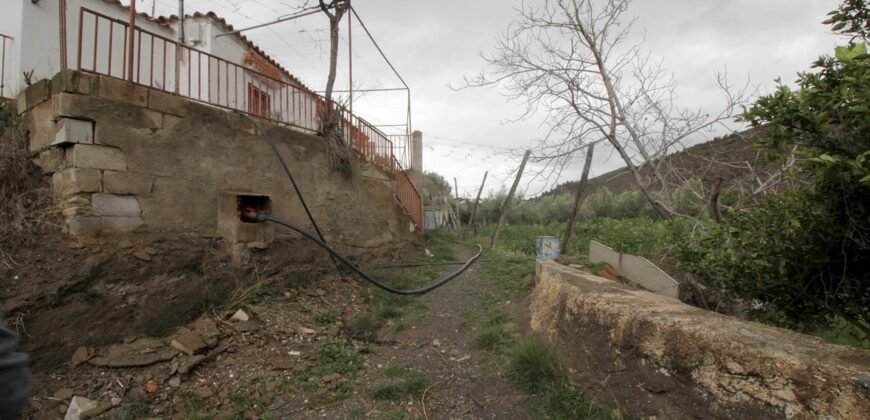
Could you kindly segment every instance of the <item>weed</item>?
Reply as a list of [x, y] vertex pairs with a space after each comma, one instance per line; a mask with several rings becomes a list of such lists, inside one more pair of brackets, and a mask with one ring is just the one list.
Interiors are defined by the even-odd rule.
[[588, 401], [582, 393], [572, 385], [565, 383], [553, 384], [547, 387], [542, 396], [543, 402], [549, 418], [554, 419], [609, 419], [617, 417], [592, 402]]
[[354, 319], [349, 323], [348, 332], [351, 338], [367, 341], [375, 341], [377, 338], [377, 334], [382, 325], [379, 319], [372, 315], [366, 315]]
[[405, 367], [397, 366], [392, 366], [385, 369], [384, 374], [388, 379], [388, 383], [377, 386], [371, 393], [372, 397], [377, 400], [399, 401], [404, 400], [410, 397], [416, 398], [420, 397], [425, 390], [432, 382], [429, 377], [423, 373]]
[[358, 370], [362, 363], [362, 357], [356, 351], [347, 341], [338, 339], [328, 342], [322, 345], [318, 351], [317, 368], [317, 373], [320, 377], [335, 373], [346, 374], [352, 373]]
[[335, 310], [331, 309], [326, 310], [322, 310], [317, 312], [313, 315], [313, 320], [317, 323], [321, 325], [329, 325], [335, 322], [338, 316]]
[[509, 363], [507, 375], [517, 386], [529, 392], [534, 393], [542, 391], [551, 383], [555, 382], [561, 375], [560, 366], [555, 354], [549, 347], [538, 341], [530, 339], [523, 339], [512, 348], [509, 354]]
[[399, 309], [393, 306], [381, 306], [378, 310], [375, 315], [376, 317], [384, 320], [393, 319], [400, 317], [402, 313]]
[[499, 348], [504, 341], [507, 335], [503, 324], [492, 324], [482, 327], [475, 337], [473, 343], [476, 349], [493, 350]]

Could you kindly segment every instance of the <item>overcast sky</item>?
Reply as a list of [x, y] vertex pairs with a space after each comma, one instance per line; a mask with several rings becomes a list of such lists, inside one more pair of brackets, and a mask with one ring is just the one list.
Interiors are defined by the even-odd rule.
[[[473, 196], [485, 170], [490, 170], [487, 192], [511, 183], [511, 173], [521, 160], [514, 150], [530, 145], [546, 133], [538, 118], [511, 123], [521, 110], [495, 89], [451, 90], [447, 84], [460, 84], [464, 75], [473, 75], [486, 67], [479, 54], [492, 52], [496, 37], [514, 19], [520, 0], [353, 0], [354, 8], [412, 90], [413, 128], [424, 133], [424, 169], [440, 173], [450, 181], [457, 177], [461, 196]], [[733, 83], [745, 83], [748, 79], [763, 92], [770, 92], [779, 76], [789, 83], [819, 55], [830, 52], [838, 40], [820, 24], [826, 12], [835, 8], [839, 1], [826, 0], [635, 0], [628, 13], [638, 18], [633, 31], [634, 40], [645, 39], [645, 47], [664, 60], [664, 66], [677, 76], [681, 106], [702, 107], [714, 113], [722, 102], [715, 85], [715, 72], [727, 69]], [[323, 90], [328, 64], [328, 22], [320, 14], [245, 33], [314, 90]], [[186, 0], [187, 12], [213, 10], [237, 27], [270, 21], [303, 5], [306, 0]], [[358, 22], [352, 27], [354, 88], [358, 89], [402, 86], [367, 39]], [[371, 93], [354, 101], [354, 111], [375, 124], [405, 123], [405, 93]], [[598, 151], [591, 172], [593, 176], [625, 165], [604, 147]], [[347, 89], [347, 25], [342, 25], [342, 58], [339, 62], [337, 89]], [[543, 180], [526, 179], [519, 188], [530, 197], [549, 187]], [[177, 13], [175, 0], [156, 0], [158, 14]], [[581, 155], [560, 182], [578, 178]], [[152, 0], [145, 0], [139, 7], [149, 9]]]

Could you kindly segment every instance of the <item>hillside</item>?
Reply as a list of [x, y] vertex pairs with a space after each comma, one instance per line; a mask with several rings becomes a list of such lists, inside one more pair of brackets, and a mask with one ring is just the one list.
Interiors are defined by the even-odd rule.
[[[775, 171], [778, 167], [779, 162], [754, 144], [762, 133], [762, 129], [750, 129], [745, 131], [718, 138], [683, 149], [666, 157], [674, 171], [672, 175], [676, 178], [698, 178], [707, 187], [717, 178], [722, 178], [723, 186], [751, 187], [756, 182], [749, 167], [759, 170], [765, 175]], [[623, 167], [589, 179], [586, 192], [593, 193], [605, 187], [614, 194], [635, 190], [636, 186], [633, 177], [628, 168]], [[570, 181], [557, 186], [543, 195], [557, 195], [574, 191], [579, 181]], [[652, 168], [646, 165], [640, 168], [641, 172], [646, 179], [652, 180]]]

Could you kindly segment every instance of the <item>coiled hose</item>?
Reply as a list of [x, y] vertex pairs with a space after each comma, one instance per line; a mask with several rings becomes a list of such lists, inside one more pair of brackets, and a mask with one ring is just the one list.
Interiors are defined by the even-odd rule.
[[315, 235], [297, 226], [284, 221], [261, 213], [253, 212], [248, 212], [243, 215], [248, 221], [257, 222], [271, 222], [288, 228], [300, 234], [319, 245], [340, 262], [359, 275], [365, 280], [381, 289], [393, 294], [402, 295], [422, 295], [430, 292], [446, 284], [451, 280], [459, 276], [471, 266], [480, 256], [482, 252], [482, 248], [480, 244], [477, 245], [478, 249], [477, 253], [469, 259], [456, 271], [436, 281], [430, 285], [421, 289], [407, 290], [396, 289], [379, 281], [367, 274], [341, 254]]

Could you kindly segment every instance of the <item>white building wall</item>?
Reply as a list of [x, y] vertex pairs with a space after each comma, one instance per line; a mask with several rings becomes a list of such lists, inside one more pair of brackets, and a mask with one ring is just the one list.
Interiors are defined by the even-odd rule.
[[2, 77], [0, 91], [0, 97], [13, 97], [17, 94], [20, 74], [20, 52], [19, 41], [20, 43], [22, 7], [24, 4], [23, 0], [15, 0], [4, 6], [4, 11], [0, 15], [0, 34], [14, 38], [5, 40], [5, 45], [0, 45], [0, 49], [5, 46], [5, 53], [0, 52], [0, 61], [0, 77]]

